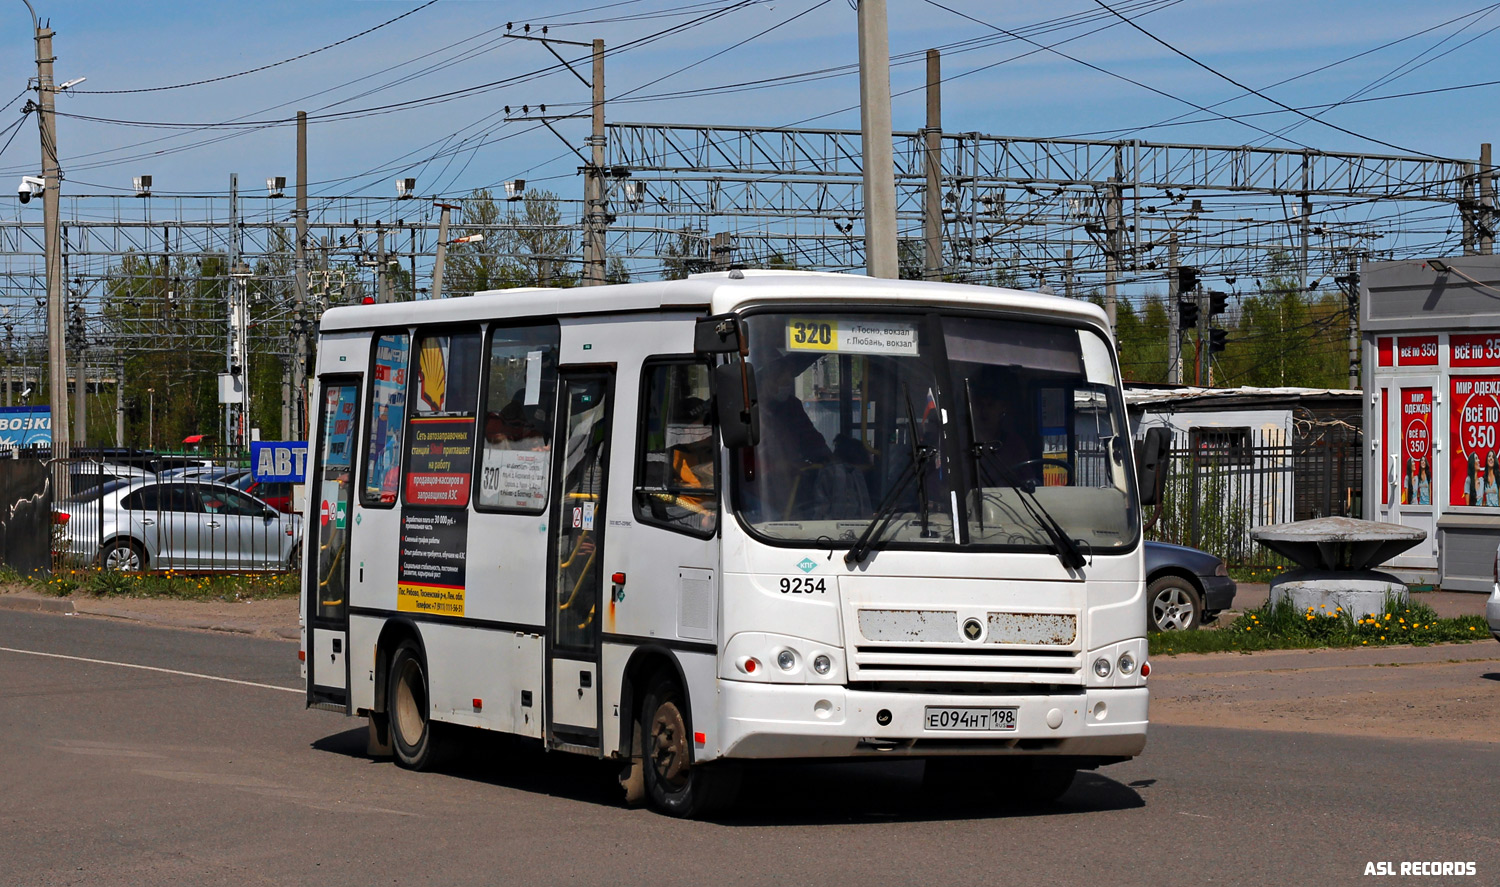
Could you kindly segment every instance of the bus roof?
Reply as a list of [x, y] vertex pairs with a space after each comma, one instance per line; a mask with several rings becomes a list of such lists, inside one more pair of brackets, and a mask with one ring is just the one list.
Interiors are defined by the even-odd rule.
[[434, 323], [469, 321], [506, 317], [552, 317], [676, 310], [727, 313], [743, 307], [792, 300], [828, 301], [854, 299], [862, 301], [1007, 309], [1105, 325], [1103, 309], [1086, 301], [996, 287], [916, 281], [880, 279], [841, 273], [798, 271], [746, 270], [692, 275], [688, 279], [592, 287], [550, 288], [530, 287], [480, 292], [468, 297], [425, 302], [415, 315], [412, 302], [338, 307], [324, 313], [320, 327], [323, 332], [407, 325], [415, 322]]

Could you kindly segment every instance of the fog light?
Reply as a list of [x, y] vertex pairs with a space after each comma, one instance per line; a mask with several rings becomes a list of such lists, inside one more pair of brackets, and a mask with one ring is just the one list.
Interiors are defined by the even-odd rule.
[[1109, 677], [1112, 671], [1112, 666], [1106, 658], [1101, 657], [1096, 660], [1093, 666], [1096, 675], [1100, 678], [1105, 678]]
[[812, 664], [814, 671], [820, 675], [827, 675], [831, 670], [831, 660], [826, 654], [818, 654], [814, 659]]
[[784, 671], [790, 671], [796, 666], [796, 658], [794, 653], [789, 650], [783, 650], [778, 653], [777, 660], [778, 666]]
[[1126, 652], [1119, 657], [1117, 665], [1120, 672], [1125, 675], [1130, 675], [1135, 671], [1136, 663], [1133, 657], [1130, 653]]

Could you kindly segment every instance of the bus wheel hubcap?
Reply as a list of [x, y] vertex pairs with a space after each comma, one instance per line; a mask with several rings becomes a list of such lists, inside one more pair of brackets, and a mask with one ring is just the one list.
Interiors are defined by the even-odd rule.
[[652, 747], [652, 762], [656, 773], [661, 780], [676, 787], [685, 782], [685, 774], [688, 751], [686, 745], [686, 730], [681, 714], [675, 705], [668, 703], [660, 706], [654, 716], [651, 727]]

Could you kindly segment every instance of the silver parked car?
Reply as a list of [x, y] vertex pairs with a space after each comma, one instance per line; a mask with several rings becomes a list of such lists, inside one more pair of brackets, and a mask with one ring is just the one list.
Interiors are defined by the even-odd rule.
[[190, 571], [284, 570], [299, 567], [302, 521], [299, 515], [285, 515], [253, 496], [221, 483], [155, 479], [112, 481], [52, 506], [59, 547], [72, 562], [125, 571], [170, 569]]
[[1500, 642], [1500, 545], [1497, 545], [1497, 550], [1495, 564], [1495, 582], [1491, 595], [1486, 603], [1486, 613], [1487, 623], [1492, 635], [1496, 640]]

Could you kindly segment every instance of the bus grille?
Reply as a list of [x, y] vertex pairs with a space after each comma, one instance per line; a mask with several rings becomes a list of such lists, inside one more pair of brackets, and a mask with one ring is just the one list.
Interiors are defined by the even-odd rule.
[[858, 609], [857, 618], [858, 636], [851, 649], [850, 681], [915, 682], [948, 681], [986, 683], [1074, 683], [1079, 682], [1082, 665], [1076, 613], [987, 612], [982, 622], [976, 617], [961, 619], [959, 611], [935, 609]]

